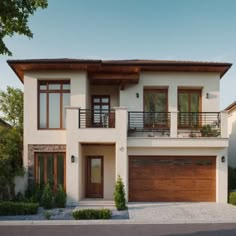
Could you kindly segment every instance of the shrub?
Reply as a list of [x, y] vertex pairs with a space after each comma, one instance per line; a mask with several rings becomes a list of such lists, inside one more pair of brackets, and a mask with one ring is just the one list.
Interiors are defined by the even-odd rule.
[[74, 219], [78, 220], [83, 219], [110, 219], [112, 215], [112, 213], [110, 209], [80, 209], [82, 210], [77, 210], [73, 211], [72, 215]]
[[41, 199], [41, 205], [46, 209], [51, 209], [53, 206], [53, 194], [51, 188], [49, 184], [46, 184], [44, 187]]
[[229, 197], [229, 203], [233, 205], [236, 205], [236, 192], [230, 192]]
[[16, 195], [14, 200], [17, 202], [24, 202], [25, 199], [23, 194], [20, 192], [19, 191]]
[[0, 202], [0, 215], [26, 215], [37, 214], [38, 209], [39, 205], [36, 203], [32, 203], [14, 202]]
[[233, 189], [236, 189], [236, 168], [228, 167], [228, 189], [229, 191]]
[[25, 192], [25, 201], [30, 202], [35, 202], [40, 203], [41, 201], [42, 194], [43, 190], [43, 186], [42, 186], [38, 184], [29, 184], [27, 190]]
[[115, 186], [114, 198], [115, 202], [115, 203], [117, 210], [125, 210], [127, 209], [125, 196], [125, 192], [124, 185], [120, 176], [119, 175]]
[[66, 202], [66, 194], [62, 185], [59, 185], [57, 191], [55, 195], [55, 205], [56, 207], [65, 208]]
[[51, 218], [51, 213], [49, 211], [45, 211], [44, 214], [45, 219], [50, 220]]

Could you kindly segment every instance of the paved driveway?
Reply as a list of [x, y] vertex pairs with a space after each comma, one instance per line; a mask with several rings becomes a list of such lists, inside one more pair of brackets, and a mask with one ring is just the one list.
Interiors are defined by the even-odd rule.
[[183, 223], [236, 223], [236, 207], [228, 204], [214, 203], [128, 203], [130, 219], [134, 221], [154, 223], [164, 223], [168, 224]]

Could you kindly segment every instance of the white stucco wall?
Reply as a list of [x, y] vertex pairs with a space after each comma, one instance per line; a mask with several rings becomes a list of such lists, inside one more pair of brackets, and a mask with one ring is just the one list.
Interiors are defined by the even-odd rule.
[[234, 167], [236, 167], [236, 107], [230, 111], [228, 115], [228, 125], [229, 143], [228, 153], [229, 159], [229, 166]]
[[[177, 100], [177, 92], [179, 87], [184, 88], [202, 88], [202, 112], [218, 112], [220, 107], [219, 93], [220, 79], [220, 75], [216, 73], [184, 72], [186, 73], [180, 72], [141, 72], [140, 75], [139, 85], [126, 85], [124, 90], [120, 91], [120, 106], [126, 106], [128, 110], [133, 111], [143, 111], [143, 91], [145, 87], [164, 87], [168, 88], [168, 101], [169, 105], [168, 110], [169, 112], [174, 111], [178, 111]], [[206, 93], [209, 93], [209, 99], [206, 99]], [[139, 93], [139, 98], [136, 97], [136, 93]]]

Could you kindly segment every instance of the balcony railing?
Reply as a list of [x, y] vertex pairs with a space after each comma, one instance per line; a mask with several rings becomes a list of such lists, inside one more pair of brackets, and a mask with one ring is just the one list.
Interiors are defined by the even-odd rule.
[[[128, 112], [128, 136], [159, 137], [163, 137], [167, 136], [183, 138], [214, 137], [221, 137], [221, 114], [217, 112], [179, 112], [177, 116], [176, 113], [156, 112]], [[177, 130], [176, 134], [172, 133], [171, 135], [172, 130]]]
[[115, 111], [113, 110], [95, 110], [83, 109], [79, 109], [79, 128], [115, 128]]
[[216, 112], [182, 112], [178, 113], [178, 135], [182, 136], [197, 137], [219, 137], [221, 134], [221, 117], [220, 113]]
[[136, 136], [136, 132], [140, 132], [141, 133], [146, 132], [146, 135], [150, 137], [155, 136], [169, 136], [170, 134], [170, 113], [166, 112], [128, 112], [128, 135], [131, 136]]

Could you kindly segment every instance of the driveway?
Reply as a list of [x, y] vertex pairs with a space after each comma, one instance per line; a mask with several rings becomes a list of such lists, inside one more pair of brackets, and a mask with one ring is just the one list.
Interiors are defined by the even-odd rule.
[[190, 223], [236, 223], [236, 207], [228, 204], [214, 203], [128, 203], [129, 211], [129, 215], [131, 220], [141, 222], [163, 224]]

